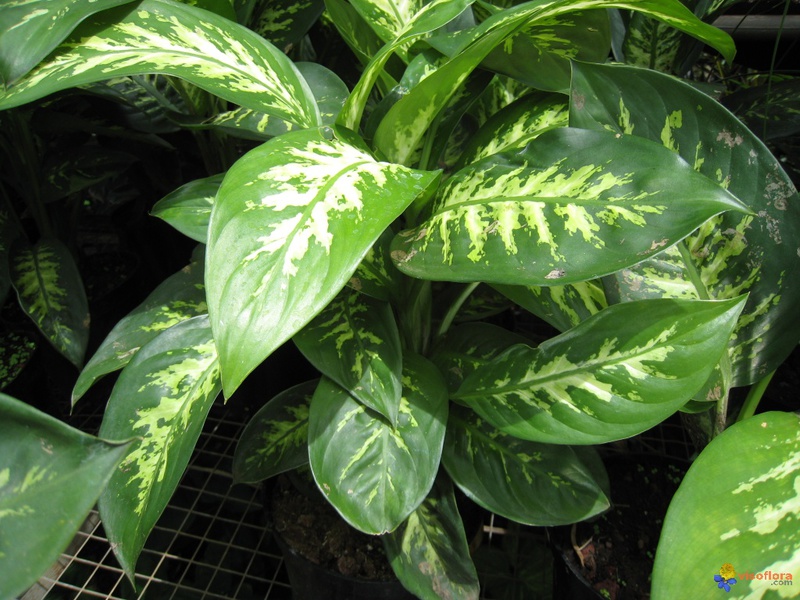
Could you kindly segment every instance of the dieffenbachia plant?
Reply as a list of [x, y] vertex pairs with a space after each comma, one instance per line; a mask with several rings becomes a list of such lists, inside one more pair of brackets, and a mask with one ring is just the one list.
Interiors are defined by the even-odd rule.
[[[145, 540], [178, 483], [210, 406], [221, 391], [227, 398], [278, 348], [291, 340], [320, 372], [320, 379], [290, 388], [269, 401], [246, 428], [233, 465], [237, 480], [250, 483], [307, 464], [321, 492], [354, 528], [382, 536], [394, 570], [405, 586], [420, 598], [478, 598], [478, 583], [454, 500], [455, 486], [483, 507], [523, 524], [558, 525], [586, 519], [608, 507], [607, 476], [593, 446], [639, 434], [682, 408], [715, 410], [722, 430], [730, 387], [755, 383], [783, 360], [799, 337], [791, 312], [800, 292], [790, 275], [798, 269], [798, 194], [768, 150], [720, 104], [668, 75], [639, 67], [603, 64], [612, 42], [608, 8], [645, 15], [709, 44], [731, 59], [731, 39], [702, 22], [675, 0], [537, 0], [507, 7], [465, 0], [402, 3], [326, 0], [327, 34], [334, 30], [362, 64], [355, 74], [289, 58], [282, 50], [299, 43], [322, 5], [300, 2], [272, 15], [256, 2], [234, 2], [237, 24], [226, 1], [184, 5], [170, 0], [146, 0], [90, 13], [37, 63], [17, 65], [0, 101], [0, 109], [18, 106], [60, 91], [155, 74], [166, 78], [187, 102], [219, 110], [195, 119], [163, 100], [162, 112], [183, 126], [249, 139], [253, 146], [222, 173], [188, 183], [155, 205], [152, 212], [202, 244], [188, 268], [169, 279], [117, 325], [88, 363], [75, 386], [74, 402], [101, 376], [121, 369], [100, 432], [107, 439], [138, 438], [98, 502], [115, 553], [130, 576]], [[475, 317], [479, 298], [505, 298], [561, 332], [542, 342]], [[35, 27], [44, 4], [30, 1], [15, 27]]]

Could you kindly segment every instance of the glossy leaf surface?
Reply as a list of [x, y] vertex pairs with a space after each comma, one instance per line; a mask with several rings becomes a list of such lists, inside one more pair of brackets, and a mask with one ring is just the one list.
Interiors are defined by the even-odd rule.
[[157, 202], [151, 210], [151, 215], [161, 218], [183, 234], [200, 243], [206, 243], [208, 228], [215, 196], [222, 182], [223, 174], [213, 176], [193, 181], [183, 185]]
[[356, 401], [344, 389], [327, 379], [322, 380], [312, 399], [309, 417], [309, 455], [312, 472], [320, 490], [348, 523], [365, 533], [380, 534], [395, 530], [420, 504], [432, 487], [439, 467], [448, 410], [446, 389], [438, 371], [432, 364], [420, 356], [407, 354], [404, 358], [403, 390], [397, 427], [393, 427], [385, 420]]
[[238, 483], [257, 483], [273, 476], [308, 464], [308, 419], [310, 402], [319, 382], [315, 380], [294, 386], [278, 394], [254, 414], [243, 431], [237, 443], [233, 465], [233, 478]]
[[117, 323], [82, 370], [73, 388], [72, 399], [73, 406], [99, 378], [107, 374], [125, 367], [141, 347], [169, 328], [193, 317], [207, 313], [207, 308], [203, 283], [203, 260], [199, 258], [160, 284], [148, 297], [144, 302]]
[[71, 253], [63, 243], [56, 239], [42, 239], [34, 246], [21, 243], [12, 246], [11, 267], [12, 283], [17, 292], [20, 305], [56, 350], [78, 367], [82, 365], [88, 341], [90, 319], [87, 299], [77, 267]]
[[672, 414], [698, 391], [708, 378], [723, 352], [744, 302], [743, 298], [725, 301], [685, 301], [662, 299], [635, 302], [610, 306], [568, 331], [533, 348], [526, 345], [513, 346], [489, 363], [477, 369], [466, 378], [454, 397], [472, 407], [480, 416], [507, 433], [524, 439], [559, 444], [596, 444], [626, 438], [648, 429]]
[[263, 38], [225, 18], [195, 7], [168, 0], [144, 0], [133, 7], [107, 11], [89, 19], [43, 62], [0, 96], [0, 108], [8, 108], [32, 101], [57, 91], [118, 76], [151, 73], [161, 73], [180, 77], [220, 97], [245, 107], [275, 115], [302, 126], [317, 126], [319, 118], [312, 93], [289, 59]]
[[[392, 160], [404, 164], [408, 161], [433, 122], [472, 71], [494, 50], [519, 32], [538, 23], [550, 23], [571, 13], [596, 8], [627, 8], [643, 11], [677, 28], [699, 37], [718, 49], [730, 59], [734, 53], [733, 42], [726, 34], [698, 20], [680, 3], [663, 0], [637, 0], [626, 2], [603, 0], [588, 0], [578, 4], [571, 0], [557, 0], [553, 2], [525, 2], [492, 16], [461, 38], [461, 46], [455, 50], [451, 59], [394, 106], [384, 119], [374, 138], [375, 147]], [[352, 120], [344, 122], [353, 128], [357, 121]]]
[[[770, 412], [757, 415], [731, 426], [709, 444], [691, 466], [674, 497], [667, 512], [656, 555], [653, 576], [653, 599], [662, 600], [695, 594], [700, 581], [721, 597], [743, 599], [792, 598], [797, 596], [797, 575], [800, 568], [800, 529], [797, 525], [800, 514], [800, 419], [797, 414]], [[718, 589], [714, 579], [723, 565], [730, 563], [734, 568], [736, 581], [726, 595]], [[786, 585], [787, 574], [794, 580]]]
[[345, 389], [361, 403], [385, 416], [393, 426], [397, 424], [401, 393], [402, 353], [399, 333], [390, 304], [377, 301], [350, 289], [346, 288], [305, 327], [292, 338], [294, 342], [309, 362], [319, 371]]
[[604, 511], [609, 505], [609, 501], [593, 471], [572, 448], [523, 440], [501, 432], [469, 410], [461, 408], [451, 410], [443, 459], [443, 463], [452, 479], [467, 496], [486, 509], [520, 523], [539, 526], [567, 524], [583, 520]]
[[794, 185], [762, 142], [718, 103], [692, 87], [662, 74], [630, 67], [575, 64], [570, 124], [631, 134], [658, 141], [682, 156], [699, 172], [723, 186], [746, 206], [751, 214], [727, 213], [703, 226], [683, 243], [685, 257], [680, 266], [671, 254], [667, 264], [654, 262], [638, 266], [647, 279], [626, 284], [624, 271], [618, 278], [618, 285], [629, 288], [627, 294], [641, 297], [663, 292], [671, 284], [679, 295], [687, 293], [687, 281], [695, 297], [731, 298], [747, 292], [750, 296], [729, 351], [734, 368], [734, 385], [752, 384], [777, 367], [800, 340], [800, 322], [796, 318], [796, 308], [800, 300], [800, 280], [792, 274], [800, 272], [800, 198]]
[[0, 86], [8, 86], [24, 75], [51, 52], [83, 20], [95, 13], [110, 8], [130, 3], [132, 0], [96, 0], [92, 2], [75, 2], [71, 0], [9, 0], [4, 2], [0, 16]]
[[559, 128], [547, 131], [522, 148], [494, 154], [455, 173], [440, 190], [432, 216], [416, 228], [399, 233], [392, 245], [392, 257], [399, 270], [413, 277], [451, 281], [536, 285], [560, 285], [593, 278], [629, 266], [679, 241], [711, 216], [729, 209], [741, 209], [741, 204], [718, 185], [697, 173], [681, 158], [657, 144], [631, 136], [569, 128]]
[[230, 396], [244, 378], [274, 350], [305, 326], [346, 284], [381, 232], [419, 195], [438, 180], [439, 173], [423, 172], [376, 160], [346, 133], [324, 129], [293, 132], [272, 140], [246, 154], [227, 173], [212, 211], [206, 271], [209, 308], [221, 360], [225, 393]]
[[56, 561], [86, 518], [113, 471], [129, 449], [129, 444], [109, 442], [92, 437], [9, 396], [0, 393], [0, 544], [0, 598], [15, 598], [36, 582], [40, 575]]
[[416, 597], [428, 600], [438, 600], [442, 598], [456, 598], [460, 600], [477, 600], [479, 593], [478, 577], [470, 555], [470, 551], [451, 482], [444, 477], [440, 477], [427, 497], [399, 528], [383, 537], [384, 543], [392, 568], [406, 589], [412, 591]]
[[200, 316], [180, 323], [163, 332], [139, 350], [119, 376], [108, 403], [99, 434], [112, 439], [138, 437], [131, 450], [112, 476], [107, 490], [99, 497], [99, 509], [106, 533], [118, 560], [132, 580], [137, 559], [149, 534], [171, 498], [189, 461], [209, 410], [220, 391], [219, 365], [207, 316]]

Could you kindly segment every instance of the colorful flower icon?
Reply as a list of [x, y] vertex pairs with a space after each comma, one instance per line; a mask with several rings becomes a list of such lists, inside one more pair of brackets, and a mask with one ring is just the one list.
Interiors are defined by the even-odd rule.
[[737, 579], [733, 578], [728, 579], [719, 574], [714, 576], [715, 583], [716, 581], [718, 588], [723, 589], [727, 592], [730, 592], [731, 586], [737, 583]]
[[720, 569], [719, 574], [725, 579], [731, 579], [735, 578], [736, 571], [731, 563], [724, 563]]

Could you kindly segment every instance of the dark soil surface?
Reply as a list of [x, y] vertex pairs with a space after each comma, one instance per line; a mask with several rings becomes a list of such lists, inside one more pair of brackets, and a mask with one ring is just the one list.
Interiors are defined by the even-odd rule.
[[332, 506], [317, 491], [317, 496], [313, 495], [314, 489], [307, 495], [299, 491], [286, 480], [281, 478], [277, 483], [272, 495], [272, 514], [275, 530], [292, 548], [312, 562], [344, 575], [369, 580], [385, 581], [396, 579], [384, 551], [382, 542], [378, 537], [365, 534], [354, 529], [345, 523]]
[[571, 542], [583, 563], [582, 572], [594, 589], [604, 597], [613, 600], [638, 600], [650, 598], [650, 581], [656, 549], [667, 508], [685, 472], [684, 468], [667, 462], [651, 462], [647, 460], [631, 460], [611, 461], [607, 466], [611, 483], [613, 507], [594, 522], [576, 524]]

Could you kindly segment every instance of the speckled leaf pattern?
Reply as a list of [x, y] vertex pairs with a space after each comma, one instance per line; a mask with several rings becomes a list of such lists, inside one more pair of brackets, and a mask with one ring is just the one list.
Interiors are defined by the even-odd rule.
[[35, 100], [57, 91], [118, 76], [158, 72], [182, 78], [220, 97], [244, 107], [272, 114], [302, 126], [317, 126], [319, 118], [312, 93], [289, 59], [263, 38], [225, 18], [195, 7], [168, 0], [144, 0], [128, 11], [109, 11], [89, 19], [52, 54], [23, 78], [0, 94], [0, 110]]
[[[579, 3], [572, 0], [557, 0], [548, 3], [531, 2], [523, 3], [487, 19], [461, 38], [461, 46], [453, 50], [454, 55], [432, 75], [423, 81], [409, 94], [394, 105], [376, 132], [373, 144], [391, 160], [405, 164], [412, 155], [434, 120], [468, 76], [490, 53], [526, 27], [533, 27], [539, 22], [548, 23], [575, 12], [595, 8], [619, 8], [645, 11], [655, 17], [704, 40], [730, 58], [734, 50], [733, 42], [727, 34], [698, 20], [682, 4], [660, 0], [636, 0], [628, 2], [605, 0], [585, 0]], [[364, 77], [360, 83], [369, 88], [353, 94], [351, 104], [363, 106], [373, 82]], [[353, 111], [344, 123], [353, 129], [358, 122], [361, 114]]]
[[246, 154], [229, 170], [220, 189], [212, 211], [206, 270], [206, 281], [210, 315], [219, 352], [226, 395], [230, 395], [256, 366], [320, 312], [348, 282], [361, 261], [385, 228], [417, 197], [438, 181], [439, 173], [423, 172], [375, 160], [354, 137], [344, 132], [327, 129], [292, 132], [270, 141]]
[[160, 200], [151, 208], [151, 214], [163, 220], [188, 237], [200, 243], [206, 243], [213, 202], [222, 182], [224, 173], [192, 181], [183, 185]]
[[497, 112], [471, 137], [459, 162], [459, 167], [463, 167], [495, 153], [515, 147], [521, 147], [545, 131], [557, 127], [565, 127], [568, 123], [568, 100], [561, 94], [538, 92], [532, 92], [515, 101]]
[[7, 395], [0, 394], [0, 532], [0, 598], [15, 598], [36, 582], [40, 575], [55, 562], [68, 545], [90, 511], [115, 468], [128, 451], [129, 444], [103, 441], [86, 434]]
[[361, 294], [346, 287], [323, 311], [293, 337], [293, 341], [307, 359], [316, 369], [348, 391], [357, 400], [387, 418], [392, 425], [397, 424], [401, 395], [402, 352], [399, 332], [390, 305]]
[[652, 19], [642, 14], [633, 14], [627, 26], [622, 48], [626, 64], [650, 68], [665, 73], [672, 73], [684, 36], [681, 32], [665, 24]]
[[323, 0], [272, 0], [255, 3], [259, 12], [251, 18], [249, 28], [265, 38], [280, 49], [289, 49], [294, 44], [299, 42], [324, 10], [325, 4]]
[[390, 244], [394, 234], [391, 228], [387, 228], [367, 253], [348, 283], [350, 287], [367, 295], [380, 300], [388, 301], [399, 296], [402, 288], [402, 277], [394, 267], [390, 257]]
[[507, 433], [528, 440], [561, 444], [597, 444], [630, 437], [659, 423], [677, 410], [698, 391], [708, 378], [724, 351], [731, 332], [744, 303], [744, 298], [724, 301], [686, 301], [666, 299], [646, 300], [610, 306], [571, 329], [533, 348], [527, 345], [516, 345], [468, 376], [453, 397], [471, 407], [483, 418]]
[[6, 388], [20, 373], [33, 355], [37, 345], [32, 336], [23, 332], [16, 333], [12, 331], [0, 334], [0, 390]]
[[203, 262], [201, 254], [182, 270], [166, 279], [135, 309], [117, 323], [82, 370], [74, 386], [72, 393], [73, 406], [93, 384], [103, 376], [126, 366], [143, 345], [155, 338], [162, 332], [188, 319], [207, 313], [203, 280]]
[[[734, 369], [733, 386], [752, 384], [777, 367], [800, 340], [800, 323], [795, 316], [800, 298], [800, 280], [794, 275], [800, 271], [800, 196], [781, 166], [759, 139], [713, 99], [688, 85], [661, 74], [631, 67], [576, 64], [572, 94], [571, 125], [613, 130], [655, 140], [684, 157], [695, 169], [732, 193], [748, 208], [751, 214], [729, 212], [704, 224], [682, 244], [682, 268], [678, 271], [674, 252], [664, 262], [637, 266], [637, 272], [646, 274], [646, 281], [635, 277], [626, 294], [641, 297], [650, 293], [651, 284], [661, 292], [673, 285], [678, 297], [690, 292], [697, 297], [731, 298], [748, 292], [749, 298], [728, 352]], [[628, 274], [623, 271], [618, 278], [622, 287]]]
[[433, 349], [431, 359], [444, 375], [450, 392], [456, 392], [465, 378], [479, 367], [486, 364], [513, 345], [528, 343], [528, 339], [521, 335], [495, 325], [483, 322], [462, 324], [449, 330], [445, 336]]
[[91, 2], [76, 2], [72, 0], [5, 0], [0, 11], [0, 88], [9, 86], [23, 76], [65, 39], [80, 22], [95, 13], [114, 7], [130, 3], [132, 0], [95, 0]]
[[609, 507], [609, 501], [602, 487], [602, 482], [595, 479], [596, 460], [590, 465], [584, 464], [583, 458], [569, 446], [546, 444], [523, 440], [501, 432], [471, 411], [460, 407], [451, 411], [443, 457], [443, 463], [449, 475], [468, 497], [491, 512], [524, 524], [539, 526], [563, 525], [583, 520], [602, 512]]
[[718, 185], [693, 171], [684, 160], [657, 144], [631, 136], [571, 128], [557, 128], [543, 133], [524, 147], [494, 154], [455, 173], [440, 190], [432, 216], [415, 228], [401, 232], [392, 244], [392, 257], [399, 270], [415, 278], [530, 285], [560, 285], [589, 279], [627, 267], [676, 243], [711, 216], [726, 210], [742, 210], [742, 205]]
[[207, 316], [198, 316], [180, 323], [163, 332], [141, 348], [119, 376], [107, 405], [99, 436], [114, 439], [138, 438], [131, 450], [111, 478], [108, 489], [99, 497], [99, 511], [109, 540], [120, 564], [132, 581], [137, 559], [149, 534], [172, 496], [188, 463], [210, 408], [221, 390], [218, 360]]
[[[790, 413], [770, 412], [754, 416], [730, 427], [708, 445], [690, 467], [671, 503], [665, 520], [654, 564], [652, 596], [654, 600], [663, 600], [696, 595], [701, 584], [724, 598], [755, 600], [771, 598], [796, 598], [800, 563], [800, 529], [796, 526], [800, 515], [800, 416]], [[734, 566], [736, 580], [727, 594], [718, 589], [714, 577], [727, 562]], [[787, 574], [794, 578], [790, 585], [785, 585]], [[747, 457], [741, 460], [745, 448]]]
[[63, 243], [55, 239], [43, 239], [33, 246], [18, 242], [11, 249], [11, 271], [12, 283], [17, 292], [20, 305], [56, 350], [76, 366], [81, 368], [88, 341], [90, 320], [88, 302], [78, 270], [72, 255]]
[[273, 476], [308, 464], [308, 419], [310, 402], [319, 380], [314, 380], [297, 385], [285, 390], [270, 400], [253, 415], [238, 440], [233, 463], [233, 478], [238, 483], [257, 483]]
[[603, 285], [599, 281], [591, 280], [563, 286], [524, 286], [496, 285], [492, 286], [518, 305], [546, 321], [560, 331], [565, 331], [608, 306], [606, 295]]
[[384, 419], [354, 399], [342, 388], [324, 377], [312, 398], [309, 419], [309, 458], [314, 477], [323, 494], [349, 524], [365, 533], [380, 534], [395, 530], [420, 504], [433, 486], [440, 460], [448, 411], [446, 387], [437, 369], [421, 356], [406, 353], [404, 359], [403, 390], [397, 427], [393, 427]]
[[446, 477], [439, 477], [431, 491], [423, 502], [397, 530], [388, 534], [383, 538], [386, 551], [394, 572], [407, 590], [424, 600], [456, 599], [461, 600], [477, 600], [479, 595], [478, 577], [470, 555], [470, 550], [456, 502], [452, 484]]

